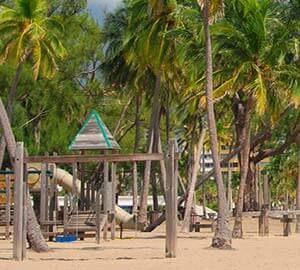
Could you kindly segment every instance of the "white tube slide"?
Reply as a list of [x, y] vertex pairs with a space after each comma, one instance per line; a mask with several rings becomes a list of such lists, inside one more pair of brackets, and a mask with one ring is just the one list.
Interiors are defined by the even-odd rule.
[[[51, 181], [56, 181], [56, 183], [64, 188], [68, 191], [72, 191], [73, 181], [73, 176], [69, 173], [66, 171], [55, 166], [54, 167], [53, 176], [51, 179], [50, 177]], [[126, 211], [121, 208], [117, 205], [115, 205], [115, 215], [117, 224], [122, 224], [123, 228], [128, 229], [134, 229], [136, 226], [134, 220], [134, 216], [130, 214]], [[40, 181], [39, 176], [38, 178], [36, 174], [29, 174], [28, 179], [29, 183], [35, 183], [33, 188], [40, 188]], [[35, 170], [33, 169], [40, 170], [41, 168], [41, 164], [30, 164], [28, 169], [31, 170]], [[78, 194], [80, 194], [81, 184], [80, 186], [80, 181], [81, 180], [77, 179], [76, 183]]]

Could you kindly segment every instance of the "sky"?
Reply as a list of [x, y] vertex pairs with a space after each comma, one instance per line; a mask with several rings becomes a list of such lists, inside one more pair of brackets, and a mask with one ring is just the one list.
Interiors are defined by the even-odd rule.
[[103, 15], [105, 12], [109, 12], [112, 11], [121, 4], [122, 0], [88, 0], [88, 5], [91, 13], [100, 23], [103, 22]]

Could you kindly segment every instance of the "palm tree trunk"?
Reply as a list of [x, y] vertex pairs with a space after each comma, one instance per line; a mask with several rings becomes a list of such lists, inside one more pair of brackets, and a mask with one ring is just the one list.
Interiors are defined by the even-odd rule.
[[228, 164], [228, 173], [227, 194], [228, 210], [231, 214], [232, 210], [232, 174], [231, 161], [229, 161]]
[[[161, 107], [160, 98], [161, 78], [160, 74], [156, 74], [156, 80], [153, 98], [152, 103], [152, 112], [151, 116], [149, 133], [148, 142], [148, 153], [157, 153], [158, 151], [159, 128], [160, 116]], [[139, 223], [146, 224], [147, 222], [147, 202], [149, 185], [150, 181], [151, 161], [146, 161], [143, 186], [142, 191], [140, 202], [140, 210], [138, 215], [138, 219]]]
[[125, 117], [128, 111], [130, 105], [132, 101], [133, 97], [130, 97], [129, 99], [124, 106], [119, 119], [115, 127], [113, 132], [113, 136], [116, 136], [118, 133], [123, 120], [124, 120]]
[[[165, 199], [166, 191], [166, 169], [165, 160], [161, 160], [160, 163], [161, 174], [160, 185], [161, 192], [162, 192], [164, 197]], [[158, 148], [158, 153], [164, 154], [163, 153], [163, 151], [161, 142], [161, 138], [159, 135]]]
[[[146, 224], [147, 222], [147, 206], [148, 194], [150, 178], [151, 165], [151, 161], [146, 161], [145, 164], [144, 174], [144, 178], [141, 195], [140, 200], [140, 209], [138, 215], [138, 222], [141, 224]], [[148, 154], [150, 154], [152, 153], [153, 141], [153, 131], [151, 131], [149, 135], [150, 139], [150, 144], [148, 150]]]
[[[298, 156], [298, 171], [297, 184], [296, 201], [296, 209], [299, 210], [300, 210], [300, 134], [298, 137], [297, 149], [298, 153], [296, 153]], [[296, 220], [296, 233], [300, 233], [300, 215], [297, 215]]]
[[215, 171], [215, 177], [217, 185], [218, 197], [218, 218], [217, 227], [215, 231], [215, 234], [212, 240], [212, 247], [221, 248], [231, 248], [231, 233], [229, 227], [228, 213], [227, 208], [226, 195], [224, 185], [222, 178], [220, 159], [218, 151], [218, 146], [217, 131], [214, 111], [213, 94], [213, 73], [212, 52], [211, 39], [209, 25], [209, 0], [205, 0], [203, 10], [204, 29], [205, 35], [205, 49], [206, 71], [206, 106], [208, 123], [210, 139], [211, 150], [214, 163]]
[[[10, 123], [12, 123], [13, 117], [13, 105], [15, 98], [18, 84], [19, 84], [21, 73], [25, 62], [28, 56], [28, 55], [26, 52], [17, 66], [12, 85], [8, 94], [7, 109], [7, 115]], [[6, 141], [3, 135], [2, 136], [0, 142], [0, 168], [2, 168], [3, 161], [6, 147]]]
[[136, 153], [138, 150], [140, 145], [141, 135], [141, 113], [142, 93], [138, 93], [136, 97], [136, 101], [135, 116], [135, 135], [134, 152]]
[[243, 206], [244, 198], [244, 194], [247, 177], [248, 173], [250, 148], [251, 145], [250, 140], [250, 132], [251, 100], [251, 96], [246, 103], [244, 110], [244, 115], [243, 119], [242, 132], [241, 136], [239, 136], [239, 143], [242, 147], [240, 154], [240, 160], [241, 165], [240, 167], [241, 173], [240, 180], [239, 193], [236, 204], [236, 212], [235, 221], [232, 234], [233, 238], [243, 238], [242, 219]]
[[[27, 238], [31, 247], [38, 252], [44, 252], [49, 250], [48, 246], [44, 239], [39, 226], [37, 222], [33, 208], [31, 203], [29, 193], [27, 197], [28, 198], [27, 205]], [[3, 129], [8, 151], [12, 162], [14, 159], [15, 151], [16, 147], [16, 143], [9, 121], [5, 108], [0, 97], [0, 122]], [[14, 164], [14, 162], [11, 163]]]
[[206, 132], [206, 127], [203, 127], [197, 144], [194, 149], [194, 159], [193, 166], [192, 175], [189, 187], [188, 194], [185, 206], [185, 213], [183, 223], [181, 228], [181, 232], [185, 233], [189, 233], [191, 211], [194, 200], [195, 191], [195, 187], [197, 179], [198, 172], [200, 168], [200, 161], [201, 155], [203, 152], [203, 148], [204, 140]]
[[[258, 198], [257, 193], [258, 195], [258, 189], [257, 185], [258, 179], [257, 165], [251, 160], [249, 160], [248, 171], [246, 183], [244, 198], [244, 202], [243, 211], [257, 211], [259, 210], [258, 205]], [[251, 157], [251, 151], [248, 156]]]
[[36, 217], [31, 201], [29, 191], [28, 192], [26, 204], [27, 210], [27, 239], [31, 248], [35, 251], [38, 252], [45, 252], [49, 251], [49, 248], [41, 232], [40, 227], [37, 221]]

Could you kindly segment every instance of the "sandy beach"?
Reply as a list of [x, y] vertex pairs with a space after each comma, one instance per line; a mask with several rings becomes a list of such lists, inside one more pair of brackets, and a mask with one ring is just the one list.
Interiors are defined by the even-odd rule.
[[134, 270], [143, 269], [147, 270], [168, 269], [214, 269], [231, 270], [240, 269], [247, 270], [260, 269], [273, 270], [286, 269], [295, 270], [300, 269], [300, 235], [293, 234], [288, 237], [282, 237], [282, 225], [279, 220], [270, 220], [270, 237], [257, 237], [257, 219], [246, 218], [244, 227], [245, 235], [244, 239], [233, 241], [233, 250], [215, 250], [210, 247], [212, 233], [208, 229], [204, 229], [199, 233], [179, 234], [178, 241], [178, 255], [176, 259], [164, 259], [165, 242], [163, 225], [154, 232], [150, 233], [144, 233], [124, 232], [125, 239], [118, 239], [114, 241], [102, 242], [100, 246], [96, 244], [93, 238], [71, 243], [62, 243], [48, 242], [53, 250], [46, 254], [37, 254], [28, 250], [28, 259], [23, 262], [15, 262], [11, 260], [11, 251], [12, 241], [0, 240], [0, 270], [34, 270], [47, 269], [56, 270], [111, 269]]

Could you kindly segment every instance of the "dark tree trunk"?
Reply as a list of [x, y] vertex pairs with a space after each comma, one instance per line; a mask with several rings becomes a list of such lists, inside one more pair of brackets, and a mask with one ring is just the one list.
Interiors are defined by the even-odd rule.
[[[31, 247], [36, 251], [41, 252], [48, 251], [49, 249], [44, 239], [39, 226], [36, 219], [33, 208], [31, 203], [29, 193], [27, 197], [28, 198], [27, 205], [27, 238]], [[8, 151], [12, 161], [12, 164], [14, 164], [13, 160], [14, 160], [15, 151], [16, 147], [16, 143], [4, 106], [0, 97], [0, 122], [3, 129]]]
[[30, 195], [28, 191], [26, 206], [27, 208], [27, 238], [31, 248], [35, 251], [38, 252], [45, 252], [49, 251], [49, 248], [41, 232], [41, 230], [36, 218], [31, 202]]
[[[12, 123], [13, 117], [13, 105], [15, 98], [18, 84], [19, 84], [20, 79], [22, 70], [25, 62], [28, 56], [28, 53], [25, 53], [21, 60], [17, 66], [12, 85], [8, 94], [7, 108], [6, 112], [10, 123]], [[4, 135], [3, 134], [0, 140], [0, 168], [2, 168], [2, 165], [4, 157], [6, 146], [6, 141], [4, 137]]]
[[204, 140], [206, 132], [206, 128], [204, 127], [203, 126], [198, 142], [199, 143], [193, 147], [195, 147], [194, 152], [194, 157], [192, 175], [188, 191], [188, 194], [187, 199], [185, 205], [185, 213], [183, 223], [181, 228], [181, 232], [186, 233], [190, 232], [189, 231], [190, 223], [190, 217], [193, 204], [194, 203], [195, 189], [197, 178], [198, 172], [200, 168], [200, 162], [201, 154], [203, 154], [203, 148]]
[[257, 194], [258, 194], [257, 186], [258, 182], [257, 184], [258, 178], [257, 180], [256, 164], [252, 161], [250, 161], [249, 164], [247, 177], [245, 189], [244, 200], [244, 207], [243, 211], [247, 212], [248, 211], [258, 211], [259, 209]]
[[244, 95], [241, 91], [238, 97], [234, 99], [234, 113], [236, 125], [236, 129], [237, 137], [239, 143], [242, 147], [239, 158], [240, 164], [240, 181], [239, 192], [236, 204], [236, 213], [233, 231], [233, 238], [243, 238], [242, 217], [244, 197], [244, 193], [248, 172], [250, 149], [251, 144], [250, 141], [250, 121], [252, 100], [250, 96], [245, 102], [243, 99]]
[[169, 145], [170, 141], [170, 90], [168, 87], [167, 92], [167, 99], [165, 109], [166, 117], [165, 122], [166, 120], [166, 145]]
[[136, 97], [136, 102], [135, 119], [135, 135], [134, 152], [137, 153], [140, 145], [141, 135], [141, 111], [142, 97], [142, 93], [138, 93]]
[[210, 139], [211, 150], [214, 163], [215, 173], [215, 177], [217, 185], [218, 197], [218, 218], [217, 227], [215, 231], [215, 234], [212, 240], [212, 247], [219, 248], [231, 248], [231, 232], [229, 228], [229, 219], [227, 207], [226, 196], [224, 185], [222, 177], [220, 161], [220, 157], [218, 151], [218, 144], [217, 131], [214, 111], [213, 90], [213, 73], [212, 52], [211, 39], [210, 35], [209, 22], [209, 0], [204, 0], [203, 17], [204, 22], [205, 42], [205, 49], [206, 71], [206, 107]]
[[[160, 116], [161, 107], [160, 98], [161, 78], [160, 74], [156, 75], [156, 80], [153, 98], [152, 99], [152, 111], [150, 125], [148, 140], [148, 153], [158, 153], [159, 128]], [[139, 223], [146, 224], [147, 222], [147, 202], [148, 194], [150, 179], [151, 165], [151, 161], [146, 161], [145, 169], [144, 178], [141, 197], [140, 202], [140, 210], [138, 216]]]
[[154, 162], [151, 167], [151, 172], [150, 176], [151, 180], [152, 196], [153, 200], [153, 209], [154, 211], [158, 211], [159, 207], [158, 202], [158, 195], [156, 179], [156, 165]]

